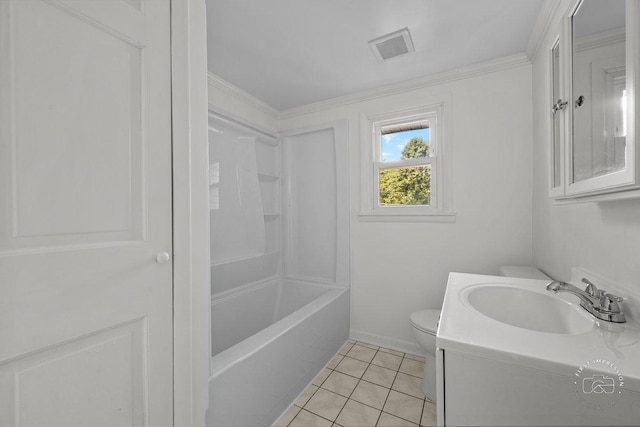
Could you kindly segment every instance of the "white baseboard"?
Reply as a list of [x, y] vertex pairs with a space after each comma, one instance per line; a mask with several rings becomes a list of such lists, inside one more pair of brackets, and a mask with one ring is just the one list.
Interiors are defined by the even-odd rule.
[[350, 331], [350, 338], [357, 341], [361, 341], [399, 351], [416, 355], [425, 356], [426, 352], [416, 343], [378, 335], [352, 329]]

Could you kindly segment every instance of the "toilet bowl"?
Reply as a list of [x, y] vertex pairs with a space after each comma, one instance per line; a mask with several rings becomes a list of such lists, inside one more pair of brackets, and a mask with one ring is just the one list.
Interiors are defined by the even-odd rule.
[[410, 320], [414, 336], [419, 345], [426, 351], [425, 364], [421, 385], [421, 389], [425, 396], [435, 402], [436, 396], [436, 365], [435, 361], [436, 341], [436, 335], [438, 323], [440, 315], [440, 310], [427, 309], [411, 313]]
[[[435, 359], [437, 327], [440, 315], [440, 310], [430, 309], [413, 312], [410, 316], [410, 321], [413, 333], [417, 342], [427, 353], [421, 389], [425, 396], [434, 402], [436, 399], [436, 364]], [[528, 266], [503, 266], [499, 268], [501, 276], [546, 280], [552, 280], [539, 270], [534, 267]]]

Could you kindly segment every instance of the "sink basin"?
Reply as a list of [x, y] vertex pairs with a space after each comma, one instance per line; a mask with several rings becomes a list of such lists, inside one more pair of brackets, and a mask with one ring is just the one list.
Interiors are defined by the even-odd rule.
[[484, 284], [467, 287], [462, 295], [463, 300], [474, 309], [480, 313], [499, 322], [524, 329], [555, 334], [577, 334], [586, 332], [594, 328], [594, 322], [590, 317], [581, 307], [569, 303], [553, 296], [517, 287], [493, 284]]

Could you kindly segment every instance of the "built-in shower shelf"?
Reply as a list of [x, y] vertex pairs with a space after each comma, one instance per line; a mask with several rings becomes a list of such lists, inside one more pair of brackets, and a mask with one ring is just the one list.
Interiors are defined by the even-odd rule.
[[265, 182], [275, 182], [279, 180], [279, 176], [270, 173], [264, 172], [258, 172], [258, 177], [260, 181]]
[[273, 212], [265, 212], [264, 215], [264, 217], [266, 220], [278, 218], [280, 215], [279, 213]]

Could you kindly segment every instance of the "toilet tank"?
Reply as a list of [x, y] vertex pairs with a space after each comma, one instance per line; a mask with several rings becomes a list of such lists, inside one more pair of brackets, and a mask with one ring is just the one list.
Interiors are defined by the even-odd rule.
[[500, 275], [508, 277], [523, 278], [529, 279], [544, 280], [553, 280], [538, 269], [532, 266], [500, 266], [499, 269]]

